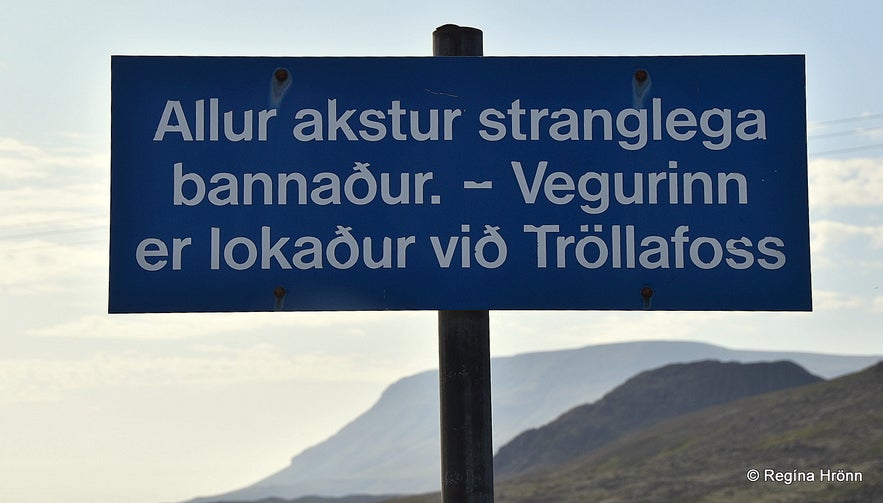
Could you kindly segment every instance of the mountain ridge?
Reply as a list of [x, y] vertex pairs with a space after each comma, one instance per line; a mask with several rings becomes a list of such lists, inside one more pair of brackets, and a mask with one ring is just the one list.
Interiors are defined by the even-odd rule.
[[[552, 502], [569, 503], [588, 501], [659, 501], [848, 502], [883, 501], [883, 386], [883, 361], [860, 372], [824, 382], [746, 398], [679, 417], [633, 434], [576, 460], [551, 485], [558, 488], [546, 494]], [[749, 469], [758, 469], [762, 478], [767, 469], [776, 473], [815, 472], [814, 482], [790, 484], [774, 480], [746, 481]], [[820, 480], [819, 472], [828, 469], [863, 473], [862, 484], [831, 484]], [[515, 488], [501, 491], [498, 503], [526, 503], [537, 501]], [[571, 492], [567, 487], [572, 480], [580, 480], [592, 490]], [[533, 486], [541, 476], [531, 482], [529, 474], [522, 482]], [[585, 474], [593, 474], [593, 481], [587, 481]], [[611, 483], [615, 479], [622, 481], [618, 485]]]
[[[661, 503], [714, 503], [750, 501], [758, 503], [858, 503], [883, 501], [883, 392], [883, 365], [882, 361], [859, 372], [812, 384], [765, 393], [710, 407], [664, 421], [649, 428], [635, 431], [582, 456], [550, 468], [518, 476], [495, 484], [495, 502], [500, 503], [582, 503], [587, 501], [622, 502], [649, 501]], [[822, 479], [821, 473], [827, 470], [861, 474], [861, 482], [839, 482]], [[382, 503], [437, 503], [439, 495], [435, 493], [395, 498]], [[812, 480], [786, 482], [786, 476], [811, 473]], [[757, 470], [760, 481], [749, 479], [752, 470]]]
[[[394, 497], [390, 495], [348, 495], [350, 496], [337, 497], [305, 496], [294, 499], [284, 499], [276, 497], [271, 497], [262, 499], [252, 503], [380, 503]], [[232, 503], [220, 501], [217, 503]]]
[[639, 373], [611, 391], [595, 402], [578, 406], [566, 412], [550, 423], [521, 433], [500, 449], [494, 458], [494, 479], [503, 479], [564, 462], [607, 444], [631, 431], [639, 430], [671, 418], [737, 399], [796, 386], [811, 384], [822, 380], [790, 361], [743, 363], [702, 360], [696, 362], [672, 364]]
[[[192, 503], [228, 501], [254, 501], [269, 497], [292, 498], [318, 494], [337, 497], [352, 494], [412, 494], [438, 490], [440, 469], [439, 450], [438, 371], [431, 370], [405, 377], [390, 385], [375, 404], [327, 439], [295, 455], [289, 465], [247, 487], [218, 495], [193, 499]], [[705, 343], [678, 341], [644, 341], [586, 346], [582, 348], [528, 353], [492, 359], [492, 383], [495, 445], [500, 446], [523, 431], [547, 423], [574, 406], [594, 401], [638, 372], [671, 363], [708, 359], [727, 361], [793, 360], [816, 375], [832, 377], [857, 370], [876, 361], [879, 357], [831, 355], [803, 352], [733, 350]]]

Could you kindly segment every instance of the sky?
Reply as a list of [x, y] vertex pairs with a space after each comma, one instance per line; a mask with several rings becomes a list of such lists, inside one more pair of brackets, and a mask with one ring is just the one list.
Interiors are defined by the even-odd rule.
[[806, 54], [813, 313], [635, 312], [491, 312], [491, 349], [494, 356], [636, 340], [694, 340], [736, 348], [883, 355], [883, 112], [882, 30], [883, 4], [875, 1], [801, 2], [644, 2], [549, 1], [540, 2], [182, 1], [49, 2], [36, 0], [8, 5], [0, 22], [0, 353], [0, 500], [5, 502], [138, 503], [175, 501], [241, 488], [285, 466], [292, 455], [324, 439], [372, 405], [386, 385], [403, 376], [438, 366], [436, 312], [275, 313], [107, 315], [110, 152], [110, 56], [115, 55], [368, 56], [431, 56], [431, 33], [439, 25], [454, 23], [483, 29], [485, 56], [569, 55]]

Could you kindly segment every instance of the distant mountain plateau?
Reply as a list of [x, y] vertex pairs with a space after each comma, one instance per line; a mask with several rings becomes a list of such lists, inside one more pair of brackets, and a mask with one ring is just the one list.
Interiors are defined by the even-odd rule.
[[[742, 351], [696, 342], [651, 341], [590, 346], [578, 349], [524, 354], [492, 359], [492, 389], [494, 444], [499, 451], [496, 461], [501, 480], [569, 460], [603, 437], [616, 443], [650, 425], [618, 419], [614, 430], [581, 437], [587, 444], [571, 452], [547, 451], [530, 460], [510, 455], [533, 446], [536, 432], [552, 427], [552, 421], [574, 408], [570, 417], [600, 414], [601, 398], [640, 373], [672, 364], [712, 360], [720, 362], [792, 362], [809, 373], [827, 379], [855, 372], [874, 364], [883, 357], [847, 356], [792, 352]], [[248, 487], [217, 496], [197, 498], [191, 503], [252, 502], [275, 498], [286, 503], [312, 495], [337, 498], [354, 495], [420, 494], [440, 489], [438, 371], [429, 371], [406, 377], [390, 385], [372, 407], [328, 439], [294, 456], [290, 465]], [[763, 391], [768, 379], [726, 387], [726, 370], [718, 370], [717, 391], [694, 403], [687, 395], [671, 400], [659, 399], [661, 390], [644, 387], [632, 416], [654, 413], [668, 418], [713, 405], [715, 400], [732, 399]], [[340, 500], [349, 503], [374, 503], [370, 500]], [[567, 435], [554, 440], [566, 443]], [[618, 413], [629, 416], [627, 408]]]

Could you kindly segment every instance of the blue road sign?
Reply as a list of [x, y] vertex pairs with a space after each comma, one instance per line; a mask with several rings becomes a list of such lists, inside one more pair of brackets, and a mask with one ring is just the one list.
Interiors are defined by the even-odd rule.
[[786, 56], [388, 58], [112, 57], [112, 132], [110, 312], [525, 309], [811, 310], [808, 220], [804, 57]]

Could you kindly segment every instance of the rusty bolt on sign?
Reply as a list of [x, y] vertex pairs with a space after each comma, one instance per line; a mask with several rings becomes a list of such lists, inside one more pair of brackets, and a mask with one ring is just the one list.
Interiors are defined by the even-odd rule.
[[652, 288], [648, 286], [644, 286], [641, 290], [641, 296], [643, 300], [643, 309], [650, 309], [652, 304], [651, 300], [654, 292]]
[[274, 310], [280, 310], [284, 308], [284, 298], [287, 292], [285, 288], [281, 286], [278, 286], [274, 288], [273, 294], [275, 298]]
[[271, 103], [274, 107], [278, 107], [292, 83], [292, 76], [290, 71], [286, 68], [280, 67], [273, 72], [273, 76], [271, 80]]

